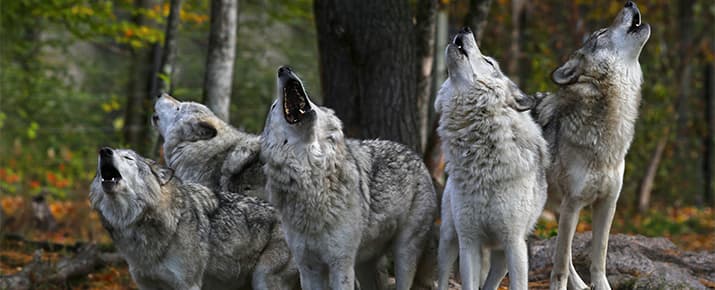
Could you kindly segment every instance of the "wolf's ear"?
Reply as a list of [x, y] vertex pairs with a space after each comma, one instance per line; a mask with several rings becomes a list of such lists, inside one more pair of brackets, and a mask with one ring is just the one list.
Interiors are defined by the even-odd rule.
[[174, 170], [170, 168], [158, 165], [159, 164], [152, 164], [154, 165], [150, 165], [152, 173], [156, 176], [162, 186], [167, 184], [174, 176]]
[[192, 124], [192, 130], [191, 134], [195, 140], [206, 140], [214, 138], [217, 134], [217, 129], [213, 125], [208, 122], [204, 121], [199, 121], [199, 122]]
[[552, 74], [552, 79], [556, 84], [561, 85], [565, 85], [570, 84], [575, 82], [582, 73], [580, 66], [581, 60], [577, 57], [572, 57], [565, 63], [555, 70]]
[[513, 97], [512, 102], [509, 102], [509, 106], [513, 109], [520, 112], [527, 111], [533, 108], [536, 104], [536, 100], [532, 97], [527, 95], [519, 89], [517, 85], [512, 82], [509, 87], [509, 91]]

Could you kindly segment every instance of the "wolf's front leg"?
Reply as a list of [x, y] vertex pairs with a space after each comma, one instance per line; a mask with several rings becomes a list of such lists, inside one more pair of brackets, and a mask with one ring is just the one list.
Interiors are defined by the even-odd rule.
[[621, 170], [617, 180], [615, 180], [610, 193], [608, 196], [598, 199], [593, 204], [593, 211], [592, 215], [593, 223], [593, 232], [591, 248], [591, 265], [590, 269], [592, 290], [609, 290], [611, 289], [606, 276], [606, 262], [609, 234], [622, 184], [623, 168], [622, 164], [619, 170]]
[[438, 290], [447, 290], [448, 288], [449, 279], [453, 266], [457, 259], [459, 252], [459, 247], [456, 230], [454, 226], [454, 222], [451, 209], [451, 195], [453, 190], [453, 186], [449, 178], [448, 179], [443, 193], [440, 232], [438, 248]]
[[354, 258], [344, 257], [332, 262], [329, 266], [329, 275], [330, 289], [335, 290], [351, 290], [355, 288]]
[[513, 290], [528, 290], [528, 258], [526, 241], [521, 237], [514, 237], [506, 247], [505, 252], [507, 261], [509, 276], [509, 288]]
[[[566, 290], [569, 278], [581, 280], [575, 272], [569, 273], [569, 270], [572, 257], [572, 242], [578, 222], [579, 213], [582, 207], [582, 202], [569, 196], [565, 196], [562, 202], [558, 228], [557, 243], [553, 259], [553, 266], [550, 279], [550, 290]], [[574, 277], [568, 277], [570, 273]], [[580, 290], [585, 288], [574, 288]]]
[[298, 263], [298, 269], [299, 267], [301, 289], [313, 289], [320, 290], [327, 289], [326, 285], [327, 281], [327, 277], [321, 269], [307, 265], [302, 263]]
[[481, 242], [470, 239], [459, 237], [459, 251], [460, 273], [462, 280], [462, 289], [467, 290], [477, 290], [479, 289], [481, 273]]
[[495, 250], [491, 252], [490, 265], [487, 278], [482, 288], [484, 290], [496, 290], [505, 276], [507, 272], [507, 263], [504, 250]]
[[[438, 269], [439, 273], [438, 290], [447, 290], [448, 288], [449, 279], [453, 266], [457, 259], [459, 252], [459, 246], [455, 230], [451, 220], [451, 214], [447, 213], [448, 214], [443, 213], [443, 219], [440, 228], [440, 237], [438, 249]], [[445, 218], [445, 214], [450, 216], [449, 221]]]

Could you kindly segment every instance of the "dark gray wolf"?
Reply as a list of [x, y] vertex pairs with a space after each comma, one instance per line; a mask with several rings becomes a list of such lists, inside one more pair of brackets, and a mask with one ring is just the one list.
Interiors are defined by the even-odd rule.
[[176, 171], [176, 175], [185, 181], [198, 183], [208, 187], [215, 192], [223, 191], [240, 193], [261, 198], [267, 199], [264, 190], [265, 180], [259, 158], [260, 143], [258, 136], [239, 131], [218, 118], [212, 111], [202, 104], [191, 102], [181, 102], [164, 93], [155, 103], [155, 113], [152, 119], [152, 123], [164, 140], [163, 149], [167, 165]]
[[561, 87], [555, 94], [539, 95], [542, 100], [533, 112], [544, 131], [553, 159], [548, 175], [549, 189], [555, 200], [562, 195], [557, 243], [551, 280], [551, 289], [567, 289], [567, 282], [571, 289], [589, 289], [577, 274], [571, 261], [571, 244], [578, 221], [579, 212], [584, 206], [593, 205], [593, 239], [592, 244], [591, 289], [610, 289], [606, 276], [606, 255], [609, 232], [621, 189], [626, 155], [632, 140], [640, 99], [642, 73], [638, 60], [641, 51], [650, 36], [650, 25], [641, 22], [641, 14], [634, 2], [628, 1], [610, 26], [594, 32], [581, 48], [575, 51], [564, 64], [553, 72], [551, 79]]
[[[396, 290], [410, 289], [420, 257], [426, 244], [437, 210], [436, 196], [428, 171], [419, 157], [405, 146], [389, 141], [347, 139], [343, 135], [341, 122], [330, 109], [318, 106], [311, 102], [300, 79], [286, 66], [278, 70], [278, 95], [268, 114], [262, 140], [261, 157], [265, 163], [266, 187], [271, 202], [280, 211], [287, 240], [299, 269], [303, 289], [352, 289], [355, 278], [355, 269], [376, 269], [379, 259], [390, 249], [394, 254]], [[358, 277], [360, 283], [375, 279]], [[369, 271], [357, 271], [360, 275]]]
[[171, 170], [142, 157], [130, 150], [117, 150], [105, 147], [100, 150], [97, 173], [92, 183], [89, 198], [92, 206], [100, 215], [104, 227], [108, 231], [118, 250], [127, 261], [133, 279], [141, 289], [290, 289], [297, 284], [298, 273], [283, 237], [276, 210], [257, 198], [237, 194], [227, 193], [216, 194], [204, 186], [193, 183], [182, 183]]
[[[502, 73], [496, 61], [481, 53], [471, 31], [465, 27], [446, 48], [446, 57], [449, 76], [442, 86], [435, 102], [436, 111], [441, 114], [437, 131], [442, 141], [442, 148], [447, 162], [446, 171], [449, 176], [444, 196], [443, 219], [440, 242], [440, 288], [445, 289], [451, 266], [456, 256], [455, 235], [459, 246], [460, 269], [463, 289], [497, 289], [508, 269], [510, 289], [528, 289], [528, 261], [526, 239], [540, 215], [547, 197], [546, 167], [549, 161], [547, 146], [539, 127], [526, 110], [531, 108], [531, 99], [522, 93], [514, 83]], [[481, 277], [485, 267], [489, 269], [486, 281]], [[485, 255], [490, 255], [491, 261], [484, 262]]]

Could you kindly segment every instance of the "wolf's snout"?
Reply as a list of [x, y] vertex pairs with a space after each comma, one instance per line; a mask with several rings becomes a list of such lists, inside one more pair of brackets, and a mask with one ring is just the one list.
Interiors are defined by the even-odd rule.
[[114, 188], [118, 183], [122, 177], [114, 163], [114, 149], [107, 147], [102, 147], [99, 151], [100, 158], [99, 161], [99, 170], [98, 174], [100, 179], [103, 190], [107, 193], [112, 193]]
[[284, 76], [291, 75], [293, 71], [292, 70], [289, 66], [285, 65], [286, 66], [281, 66], [278, 70], [278, 72], [279, 76]]
[[629, 8], [635, 6], [635, 3], [632, 1], [627, 1], [624, 7]]
[[465, 26], [460, 29], [459, 33], [462, 34], [472, 33], [472, 32], [469, 26]]
[[100, 156], [105, 158], [113, 156], [113, 151], [111, 148], [107, 147], [102, 147], [99, 151]]

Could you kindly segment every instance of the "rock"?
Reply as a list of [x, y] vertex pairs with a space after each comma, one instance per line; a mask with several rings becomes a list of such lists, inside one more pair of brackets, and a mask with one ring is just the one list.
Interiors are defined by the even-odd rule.
[[[661, 237], [653, 238], [620, 234], [610, 235], [606, 269], [609, 282], [613, 289], [710, 289], [706, 286], [715, 285], [715, 252], [693, 252], [681, 251], [670, 240]], [[531, 242], [530, 273], [529, 281], [540, 281], [549, 279], [556, 239], [552, 238], [545, 240]], [[590, 258], [591, 232], [576, 234], [573, 244], [573, 261], [575, 267], [586, 283], [590, 282]]]

